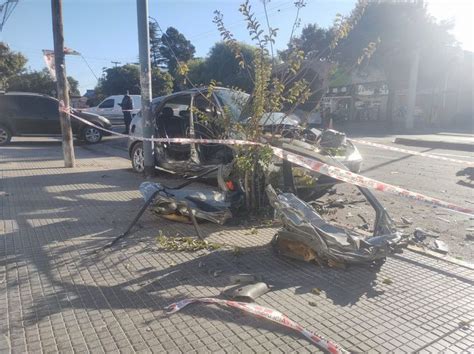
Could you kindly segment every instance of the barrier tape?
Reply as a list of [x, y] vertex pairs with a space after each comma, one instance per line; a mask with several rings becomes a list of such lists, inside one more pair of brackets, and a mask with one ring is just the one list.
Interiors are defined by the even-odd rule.
[[[474, 209], [465, 208], [442, 200], [424, 195], [420, 193], [414, 192], [386, 183], [382, 182], [354, 173], [342, 168], [328, 165], [314, 159], [295, 154], [271, 145], [274, 155], [305, 168], [328, 176], [341, 181], [361, 187], [373, 189], [383, 192], [389, 193], [457, 212], [470, 215], [474, 215]], [[192, 144], [211, 144], [242, 145], [265, 146], [262, 143], [232, 139], [201, 139], [179, 138], [154, 138], [134, 137], [132, 138], [142, 141], [147, 141], [165, 143]], [[88, 125], [109, 133], [115, 135], [125, 137], [131, 139], [131, 136], [115, 132], [101, 127], [71, 113], [67, 112], [72, 117], [79, 120]]]
[[305, 329], [300, 325], [289, 318], [280, 312], [254, 303], [248, 303], [212, 298], [192, 298], [190, 299], [185, 299], [170, 305], [165, 308], [168, 314], [176, 313], [188, 305], [197, 302], [207, 304], [216, 304], [239, 309], [260, 318], [262, 318], [279, 324], [296, 331], [308, 339], [315, 345], [333, 354], [346, 353], [350, 353], [337, 344]]
[[435, 159], [462, 164], [469, 166], [474, 166], [474, 162], [449, 158], [430, 154], [411, 150], [395, 147], [390, 146], [376, 143], [362, 140], [354, 139], [349, 139], [354, 142], [361, 144], [379, 148], [391, 151], [394, 151], [414, 155]]

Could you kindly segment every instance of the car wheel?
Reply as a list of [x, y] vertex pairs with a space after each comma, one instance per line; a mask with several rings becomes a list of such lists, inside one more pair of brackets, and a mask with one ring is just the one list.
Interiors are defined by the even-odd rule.
[[82, 136], [83, 140], [87, 142], [87, 143], [94, 144], [100, 142], [102, 138], [102, 131], [94, 127], [90, 126], [84, 128]]
[[7, 145], [10, 141], [12, 136], [10, 131], [9, 129], [5, 127], [0, 125], [0, 146], [5, 145]]
[[131, 157], [133, 170], [138, 173], [143, 173], [144, 171], [144, 152], [143, 145], [142, 143], [138, 143], [136, 144], [135, 144], [132, 150]]

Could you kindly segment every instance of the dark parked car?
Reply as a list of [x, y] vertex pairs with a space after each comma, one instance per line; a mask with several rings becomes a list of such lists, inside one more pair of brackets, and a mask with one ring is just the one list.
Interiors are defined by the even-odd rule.
[[[61, 130], [59, 118], [59, 101], [52, 97], [34, 93], [10, 92], [8, 93], [0, 93], [0, 145], [4, 145], [8, 144], [13, 136], [52, 136], [61, 134]], [[73, 133], [76, 137], [89, 143], [98, 143], [102, 138], [104, 132], [94, 127], [88, 125], [75, 119], [71, 119]], [[96, 114], [81, 112], [73, 110], [74, 114], [96, 125], [109, 129], [111, 128], [111, 124], [109, 120]]]

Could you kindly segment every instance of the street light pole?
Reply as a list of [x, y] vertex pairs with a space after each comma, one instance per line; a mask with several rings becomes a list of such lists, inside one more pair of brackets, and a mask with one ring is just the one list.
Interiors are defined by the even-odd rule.
[[[63, 23], [62, 14], [62, 0], [51, 0], [52, 20], [54, 46], [55, 64], [55, 69], [57, 84], [58, 98], [60, 102], [63, 102], [63, 106], [67, 108], [69, 107], [69, 96], [68, 87], [65, 64], [64, 49]], [[75, 166], [75, 160], [73, 144], [73, 138], [69, 113], [59, 110], [62, 138], [62, 145], [65, 167], [70, 168]]]
[[[144, 138], [151, 138], [153, 135], [154, 128], [151, 109], [151, 100], [152, 96], [151, 87], [151, 66], [150, 59], [149, 36], [148, 9], [148, 0], [137, 0], [137, 16], [138, 32], [139, 50], [140, 72], [141, 99], [142, 103], [141, 108], [143, 120], [143, 132]], [[143, 141], [144, 151], [144, 170], [146, 178], [154, 175], [154, 164], [153, 145], [151, 141]]]
[[414, 127], [414, 118], [416, 104], [417, 90], [418, 72], [420, 57], [420, 50], [418, 47], [414, 52], [410, 69], [409, 86], [408, 90], [408, 94], [407, 115], [405, 123], [405, 127], [408, 131]]

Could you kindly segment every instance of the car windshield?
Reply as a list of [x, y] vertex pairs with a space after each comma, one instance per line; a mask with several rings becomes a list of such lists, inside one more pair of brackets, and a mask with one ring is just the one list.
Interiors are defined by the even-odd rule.
[[226, 90], [223, 89], [219, 90], [215, 90], [214, 92], [223, 107], [226, 107], [230, 113], [233, 119], [236, 121], [240, 120], [242, 111], [249, 99], [250, 95], [244, 92], [234, 90], [226, 89]]

